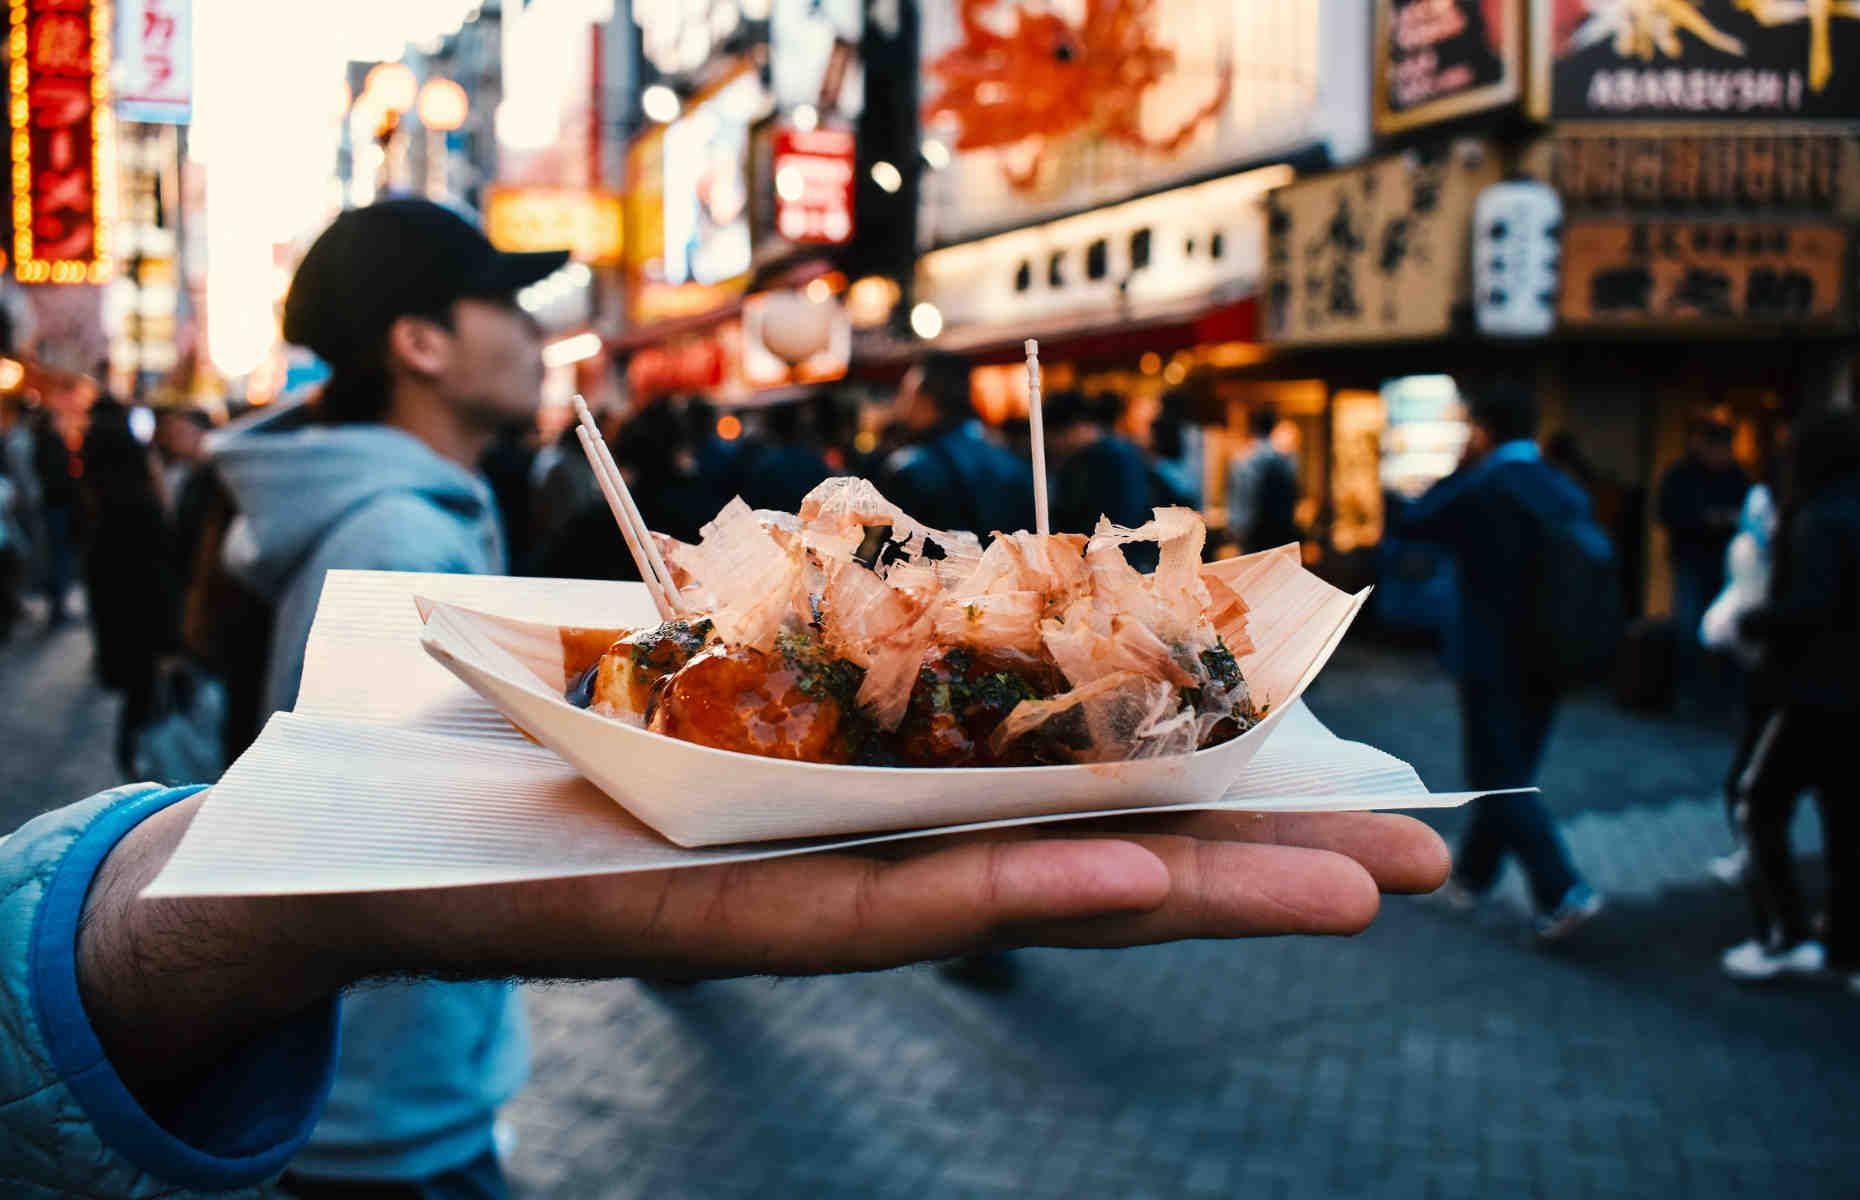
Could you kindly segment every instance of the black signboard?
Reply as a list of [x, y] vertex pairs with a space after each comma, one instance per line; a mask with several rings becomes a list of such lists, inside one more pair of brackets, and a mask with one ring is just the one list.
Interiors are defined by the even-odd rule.
[[1835, 119], [1860, 122], [1860, 13], [1850, 4], [1792, 0], [1646, 0], [1636, 3], [1595, 4], [1588, 0], [1536, 0], [1531, 105], [1534, 114], [1551, 120], [1748, 119]]
[[1508, 104], [1518, 100], [1524, 8], [1523, 0], [1376, 0], [1375, 122], [1378, 133], [1393, 133]]

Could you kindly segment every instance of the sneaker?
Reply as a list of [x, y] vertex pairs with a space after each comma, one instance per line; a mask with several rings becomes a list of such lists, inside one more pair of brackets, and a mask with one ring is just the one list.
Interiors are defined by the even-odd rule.
[[1536, 932], [1539, 939], [1545, 941], [1555, 941], [1566, 937], [1595, 917], [1604, 907], [1604, 898], [1584, 883], [1579, 882], [1571, 887], [1555, 910], [1547, 914], [1539, 914], [1536, 920]]
[[1772, 951], [1755, 939], [1741, 943], [1726, 951], [1721, 958], [1721, 968], [1731, 978], [1744, 982], [1761, 982], [1783, 976], [1807, 976], [1819, 974], [1824, 969], [1825, 955], [1822, 943], [1806, 940], [1786, 950]]
[[1750, 861], [1747, 848], [1740, 846], [1726, 854], [1712, 858], [1707, 865], [1711, 875], [1727, 886], [1738, 886], [1743, 882]]

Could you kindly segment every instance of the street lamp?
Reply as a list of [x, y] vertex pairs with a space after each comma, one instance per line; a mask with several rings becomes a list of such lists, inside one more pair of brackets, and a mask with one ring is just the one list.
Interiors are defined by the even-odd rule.
[[469, 112], [469, 99], [464, 89], [454, 80], [436, 76], [427, 80], [420, 88], [417, 99], [417, 111], [422, 125], [426, 131], [427, 194], [431, 199], [442, 200], [447, 192], [446, 149], [445, 134], [462, 126]]
[[395, 141], [403, 115], [415, 108], [417, 81], [411, 68], [398, 60], [376, 63], [365, 77], [362, 93], [351, 108], [351, 128], [366, 125], [378, 152], [378, 167], [372, 193], [386, 190], [397, 175], [394, 159]]
[[396, 115], [405, 113], [414, 107], [416, 92], [416, 79], [410, 67], [397, 61], [379, 63], [370, 70], [365, 78], [363, 91], [365, 95], [373, 95], [381, 108]]

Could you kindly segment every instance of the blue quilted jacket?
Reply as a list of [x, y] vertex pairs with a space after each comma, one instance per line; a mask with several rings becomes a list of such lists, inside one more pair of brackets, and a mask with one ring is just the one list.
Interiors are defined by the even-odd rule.
[[183, 1196], [199, 1192], [257, 1194], [265, 1182], [279, 1173], [308, 1138], [330, 1088], [336, 1055], [336, 1002], [325, 1002], [221, 1063], [216, 1074], [174, 1111], [151, 1116], [128, 1092], [104, 1056], [78, 995], [75, 961], [76, 926], [91, 879], [112, 846], [137, 823], [199, 789], [165, 789], [145, 784], [122, 787], [36, 818], [0, 842], [0, 1115], [0, 1194], [12, 1198], [64, 1197], [135, 1198]]

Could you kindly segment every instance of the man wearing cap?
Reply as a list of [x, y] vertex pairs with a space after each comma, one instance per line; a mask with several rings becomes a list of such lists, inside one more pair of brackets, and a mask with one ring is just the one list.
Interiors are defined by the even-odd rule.
[[[332, 369], [308, 427], [233, 437], [215, 458], [240, 514], [225, 549], [226, 566], [276, 605], [264, 690], [264, 716], [295, 704], [306, 644], [326, 572], [337, 568], [497, 574], [506, 569], [506, 549], [492, 492], [474, 466], [499, 429], [534, 417], [542, 379], [539, 327], [516, 303], [516, 292], [563, 266], [568, 253], [505, 254], [459, 216], [426, 200], [396, 199], [343, 213], [308, 249], [286, 297], [282, 333], [320, 356]], [[507, 984], [424, 982], [394, 983], [356, 993], [342, 1005], [341, 1056], [327, 1111], [284, 1183], [299, 1195], [350, 1194], [359, 1183], [396, 1196], [503, 1195], [505, 1189], [492, 1138], [496, 1108], [519, 1088], [527, 1072], [527, 1037], [517, 995]]]

